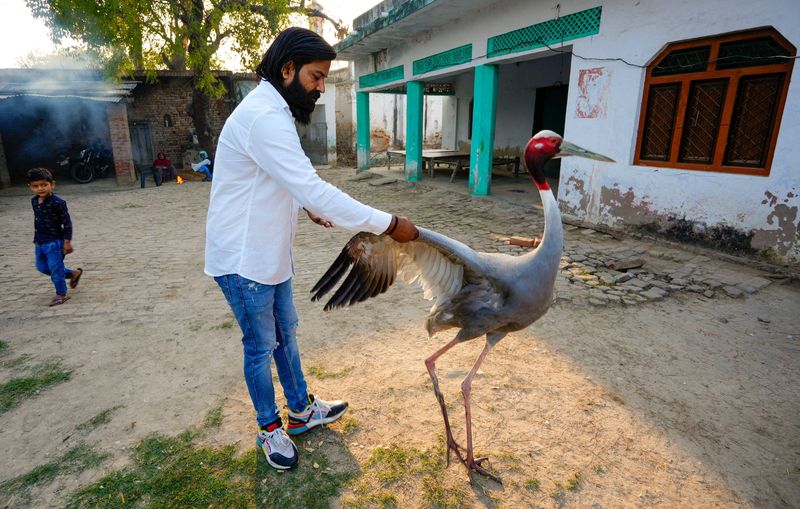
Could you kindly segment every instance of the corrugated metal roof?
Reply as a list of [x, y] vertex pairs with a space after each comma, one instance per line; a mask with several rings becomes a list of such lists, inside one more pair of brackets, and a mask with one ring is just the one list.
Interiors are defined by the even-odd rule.
[[68, 82], [52, 81], [35, 81], [33, 82], [0, 82], [0, 100], [21, 96], [31, 96], [61, 98], [76, 98], [97, 101], [117, 103], [127, 96], [137, 86], [138, 82], [130, 82], [112, 83], [92, 81], [72, 81]]
[[105, 102], [119, 102], [130, 94], [139, 82], [135, 81], [118, 82], [105, 80], [97, 71], [77, 70], [10, 69], [2, 69], [0, 73], [0, 100], [14, 97], [27, 96], [62, 98], [75, 98]]

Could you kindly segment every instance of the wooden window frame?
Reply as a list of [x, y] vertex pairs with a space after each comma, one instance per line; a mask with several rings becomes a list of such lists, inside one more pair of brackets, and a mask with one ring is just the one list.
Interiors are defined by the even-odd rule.
[[[725, 43], [770, 37], [790, 53], [792, 57], [796, 56], [796, 48], [772, 27], [768, 27], [668, 44], [647, 68], [641, 105], [634, 164], [644, 166], [766, 176], [770, 173], [776, 143], [792, 73], [794, 58], [788, 58], [785, 63], [717, 70], [715, 64], [721, 44]], [[730, 126], [740, 81], [742, 77], [783, 73], [784, 79], [777, 101], [776, 109], [768, 136], [766, 155], [763, 167], [732, 166], [723, 164], [730, 132]], [[711, 164], [679, 162], [679, 153], [685, 119], [692, 82], [725, 78], [728, 82]], [[675, 119], [671, 134], [670, 151], [667, 162], [640, 158], [647, 115], [649, 93], [652, 85], [678, 84], [680, 88]], [[678, 50], [711, 45], [711, 50], [705, 71], [652, 77], [652, 71], [671, 53]]]

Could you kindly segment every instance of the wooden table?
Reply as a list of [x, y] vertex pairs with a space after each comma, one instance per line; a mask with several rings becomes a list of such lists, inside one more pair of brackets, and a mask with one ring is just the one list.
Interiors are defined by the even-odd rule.
[[[427, 164], [429, 177], [433, 178], [436, 165], [444, 165], [453, 170], [449, 181], [452, 182], [457, 172], [462, 169], [469, 168], [470, 153], [461, 151], [451, 150], [432, 149], [432, 150], [422, 150], [423, 168], [423, 172]], [[516, 178], [520, 169], [520, 157], [502, 156], [493, 158], [492, 166], [512, 165], [513, 169], [513, 173]], [[391, 169], [392, 156], [405, 158], [406, 154], [406, 150], [387, 150], [387, 169]]]

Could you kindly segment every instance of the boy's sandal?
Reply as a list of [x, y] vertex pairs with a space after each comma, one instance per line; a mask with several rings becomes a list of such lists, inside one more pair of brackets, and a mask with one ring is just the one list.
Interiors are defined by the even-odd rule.
[[78, 271], [76, 276], [75, 272], [74, 270], [72, 276], [70, 279], [69, 286], [71, 289], [75, 289], [78, 285], [81, 277], [83, 273], [83, 269], [81, 268], [77, 268], [76, 271]]
[[70, 299], [69, 295], [57, 295], [51, 299], [49, 306], [54, 306], [59, 305], [64, 303], [68, 300]]

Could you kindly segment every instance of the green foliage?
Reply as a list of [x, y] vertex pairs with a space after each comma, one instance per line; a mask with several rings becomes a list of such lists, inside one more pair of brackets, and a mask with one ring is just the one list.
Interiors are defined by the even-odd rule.
[[24, 400], [34, 396], [43, 390], [51, 386], [67, 381], [71, 378], [71, 371], [63, 370], [59, 362], [49, 362], [33, 368], [33, 372], [30, 376], [16, 377], [0, 385], [0, 415], [22, 403]]
[[0, 340], [0, 356], [4, 355], [7, 352], [8, 348], [8, 343], [2, 340]]
[[78, 444], [70, 449], [63, 455], [43, 465], [36, 467], [29, 472], [13, 479], [0, 483], [0, 492], [7, 496], [26, 496], [31, 487], [48, 483], [58, 476], [70, 473], [80, 472], [99, 465], [109, 456], [105, 453], [98, 453], [85, 444]]
[[[81, 42], [87, 50], [95, 52], [100, 60], [100, 65], [111, 77], [125, 76], [144, 69], [192, 70], [195, 75], [195, 87], [201, 90], [209, 97], [221, 97], [225, 92], [224, 85], [209, 71], [219, 64], [215, 59], [221, 44], [228, 40], [246, 68], [253, 69], [263, 55], [267, 45], [289, 22], [289, 16], [294, 13], [309, 16], [325, 15], [304, 6], [305, 2], [280, 0], [244, 0], [213, 2], [170, 0], [155, 2], [148, 0], [110, 0], [99, 2], [92, 0], [25, 0], [34, 16], [43, 20], [50, 30], [55, 42], [71, 37]], [[331, 20], [338, 29], [342, 25]]]

